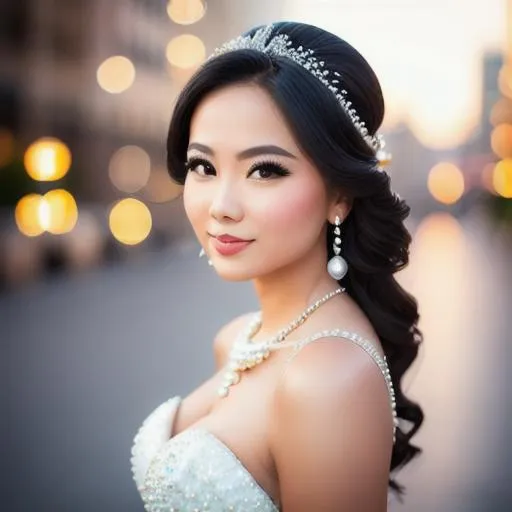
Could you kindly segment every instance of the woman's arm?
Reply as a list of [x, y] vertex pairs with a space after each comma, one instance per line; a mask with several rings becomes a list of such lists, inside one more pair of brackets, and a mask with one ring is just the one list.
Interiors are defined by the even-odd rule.
[[388, 392], [381, 371], [361, 348], [338, 339], [328, 338], [303, 348], [286, 370], [275, 394], [275, 411], [271, 428], [271, 447], [279, 477], [281, 502], [284, 511], [303, 512], [318, 510], [325, 512], [353, 511], [364, 512], [384, 512], [387, 508], [387, 492], [392, 445], [393, 425]]

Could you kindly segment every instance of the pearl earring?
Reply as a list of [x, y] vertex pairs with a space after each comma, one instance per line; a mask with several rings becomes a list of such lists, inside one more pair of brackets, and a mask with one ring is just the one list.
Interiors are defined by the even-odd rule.
[[[199, 253], [199, 258], [201, 258], [206, 255], [204, 248], [201, 248], [200, 252]], [[208, 260], [208, 265], [211, 266], [214, 264], [212, 262], [209, 258]]]
[[327, 268], [328, 272], [334, 279], [338, 281], [342, 279], [347, 273], [348, 267], [346, 260], [340, 255], [341, 249], [341, 231], [340, 229], [341, 221], [338, 215], [335, 219], [334, 235], [333, 250], [335, 255], [328, 261]]

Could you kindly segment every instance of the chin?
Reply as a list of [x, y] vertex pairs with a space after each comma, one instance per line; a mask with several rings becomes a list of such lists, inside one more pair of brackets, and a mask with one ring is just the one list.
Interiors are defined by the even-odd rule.
[[250, 281], [257, 278], [274, 273], [282, 267], [274, 265], [262, 265], [262, 263], [253, 263], [238, 261], [214, 261], [213, 267], [218, 276], [224, 280], [234, 282]]
[[218, 266], [214, 264], [213, 267], [220, 278], [227, 281], [233, 282], [237, 282], [248, 281], [254, 278], [254, 273], [251, 273], [248, 268], [238, 268], [237, 269], [238, 265], [233, 265], [228, 262], [223, 262], [223, 263], [218, 265]]

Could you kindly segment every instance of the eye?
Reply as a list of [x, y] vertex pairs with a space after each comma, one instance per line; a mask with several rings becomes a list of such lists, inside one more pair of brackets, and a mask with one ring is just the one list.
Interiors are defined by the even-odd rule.
[[192, 171], [200, 176], [215, 175], [215, 170], [212, 164], [205, 159], [195, 157], [197, 158], [190, 158], [185, 164], [185, 168], [186, 172]]
[[275, 178], [286, 176], [291, 174], [288, 170], [283, 167], [280, 163], [268, 161], [254, 164], [249, 171], [249, 175], [257, 180], [262, 180], [277, 179]]

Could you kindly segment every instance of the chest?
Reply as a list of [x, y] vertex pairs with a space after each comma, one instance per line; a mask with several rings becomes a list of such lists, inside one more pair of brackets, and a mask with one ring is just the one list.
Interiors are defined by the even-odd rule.
[[274, 502], [279, 502], [279, 494], [278, 477], [271, 451], [269, 434], [272, 418], [273, 394], [282, 370], [281, 357], [276, 355], [273, 361], [247, 371], [243, 372], [239, 383], [231, 387], [228, 396], [223, 398], [218, 397], [217, 390], [222, 384], [224, 372], [220, 372], [212, 381], [212, 402], [209, 412], [193, 424], [191, 428], [197, 427], [207, 429], [230, 450]]

